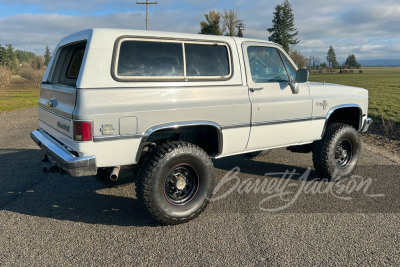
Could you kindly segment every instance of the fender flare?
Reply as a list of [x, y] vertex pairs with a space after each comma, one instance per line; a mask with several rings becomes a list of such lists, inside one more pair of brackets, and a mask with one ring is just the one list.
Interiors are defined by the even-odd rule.
[[217, 123], [210, 121], [183, 121], [185, 122], [180, 122], [168, 123], [154, 126], [148, 129], [143, 135], [137, 151], [136, 158], [136, 162], [139, 162], [142, 152], [144, 148], [147, 144], [148, 142], [147, 141], [152, 134], [158, 131], [163, 130], [169, 130], [167, 129], [175, 130], [180, 129], [185, 127], [200, 126], [210, 126], [216, 129], [218, 136], [218, 154], [214, 156], [219, 156], [222, 152], [223, 146], [223, 137], [222, 130], [221, 126]]

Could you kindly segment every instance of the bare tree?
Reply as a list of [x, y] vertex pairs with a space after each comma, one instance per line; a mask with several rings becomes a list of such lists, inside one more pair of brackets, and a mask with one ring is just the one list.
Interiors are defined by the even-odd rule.
[[310, 56], [307, 61], [307, 66], [311, 68], [318, 68], [320, 64], [320, 60], [319, 57], [311, 56]]
[[295, 63], [299, 68], [303, 68], [307, 66], [307, 58], [299, 52], [296, 50], [292, 52], [291, 51], [290, 56]]
[[228, 10], [224, 9], [224, 13], [222, 16], [222, 32], [226, 34], [224, 35], [231, 36], [239, 36], [239, 31], [243, 32], [242, 33], [243, 35], [244, 26], [243, 22], [239, 17], [239, 11], [237, 10], [232, 9]]

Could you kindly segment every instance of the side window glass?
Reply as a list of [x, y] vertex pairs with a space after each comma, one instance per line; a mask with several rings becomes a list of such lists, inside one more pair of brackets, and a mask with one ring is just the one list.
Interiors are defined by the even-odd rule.
[[124, 41], [121, 45], [119, 54], [117, 72], [118, 76], [139, 77], [183, 77], [184, 73], [183, 66], [183, 51], [181, 43], [163, 42], [139, 41]]
[[228, 76], [230, 73], [228, 52], [226, 46], [222, 45], [196, 44], [185, 44], [185, 50], [187, 70], [186, 69], [187, 76], [196, 77], [202, 76], [204, 77], [208, 77], [212, 76], [217, 77], [221, 77]]
[[282, 58], [286, 68], [289, 74], [290, 80], [293, 80], [294, 81], [296, 77], [296, 71], [290, 63], [289, 61], [284, 54], [280, 52], [280, 54]]
[[85, 47], [78, 47], [74, 52], [70, 62], [69, 65], [67, 72], [67, 77], [70, 79], [77, 79], [80, 69], [84, 55], [85, 49]]
[[284, 65], [282, 61], [278, 51], [274, 48], [259, 46], [249, 46], [247, 50], [252, 80], [256, 83], [281, 82], [289, 82], [289, 78]]

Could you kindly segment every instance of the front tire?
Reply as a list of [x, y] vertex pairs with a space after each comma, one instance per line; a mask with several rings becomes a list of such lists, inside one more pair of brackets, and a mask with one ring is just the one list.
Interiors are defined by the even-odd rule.
[[183, 223], [188, 221], [198, 216], [206, 207], [212, 194], [214, 187], [214, 170], [212, 162], [206, 152], [199, 147], [190, 143], [180, 142], [167, 142], [159, 147], [146, 159], [140, 172], [140, 179], [138, 186], [138, 197], [153, 217], [160, 223], [169, 225]]
[[352, 172], [353, 173], [358, 162], [361, 151], [361, 143], [358, 132], [352, 127], [348, 125], [339, 123], [334, 123], [329, 127], [322, 140], [315, 142], [313, 150], [313, 161], [315, 169], [322, 178], [328, 178], [330, 179], [351, 176]]

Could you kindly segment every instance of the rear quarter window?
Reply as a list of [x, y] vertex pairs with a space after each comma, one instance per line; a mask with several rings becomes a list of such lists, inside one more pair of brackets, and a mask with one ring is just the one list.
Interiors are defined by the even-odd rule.
[[200, 76], [222, 77], [230, 75], [229, 61], [229, 57], [226, 45], [195, 44], [185, 44], [186, 63], [187, 69], [187, 76]]
[[112, 71], [114, 79], [118, 81], [153, 80], [174, 80], [179, 81], [202, 80], [225, 80], [230, 78], [232, 71], [229, 46], [224, 43], [204, 43], [192, 41], [176, 40], [144, 40], [137, 38], [124, 37], [117, 40], [114, 55], [113, 67]]
[[66, 85], [71, 86], [75, 86], [80, 72], [80, 70], [85, 53], [87, 41], [70, 44], [59, 48], [57, 52], [56, 61], [55, 61], [51, 76], [48, 81], [49, 83], [56, 84]]
[[85, 49], [85, 47], [78, 47], [74, 52], [70, 61], [69, 66], [67, 72], [67, 77], [70, 79], [77, 79], [79, 74], [80, 69], [84, 55]]
[[121, 43], [119, 51], [119, 56], [117, 70], [117, 75], [124, 77], [183, 77], [184, 73], [184, 65], [183, 60], [182, 43], [164, 42], [136, 41], [125, 41]]

